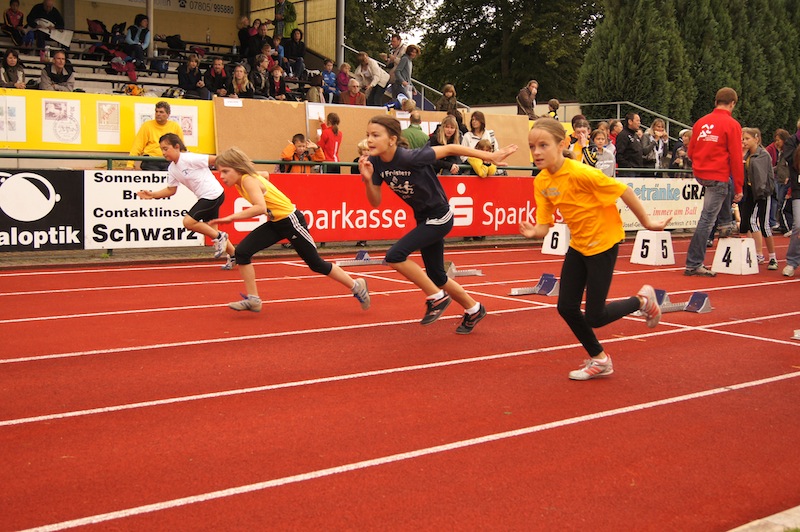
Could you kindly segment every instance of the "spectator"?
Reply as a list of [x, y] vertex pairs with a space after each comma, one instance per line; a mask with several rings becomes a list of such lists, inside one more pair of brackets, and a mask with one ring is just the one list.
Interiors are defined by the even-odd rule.
[[315, 103], [325, 103], [325, 98], [324, 91], [322, 87], [323, 81], [322, 76], [316, 73], [309, 81], [309, 87], [306, 93], [306, 100]]
[[26, 84], [25, 79], [24, 66], [19, 60], [19, 52], [14, 48], [8, 48], [5, 53], [0, 67], [0, 86], [8, 88], [26, 89]]
[[24, 27], [24, 14], [19, 8], [20, 4], [19, 0], [10, 0], [10, 6], [4, 13], [4, 19], [2, 27], [3, 31], [12, 38], [12, 40], [16, 46], [21, 46], [23, 43], [26, 31]]
[[556, 99], [550, 99], [548, 102], [548, 111], [547, 115], [555, 120], [560, 120], [557, 113], [560, 106], [560, 102]]
[[[448, 114], [442, 120], [436, 131], [430, 136], [428, 144], [432, 147], [435, 146], [442, 146], [450, 144], [463, 144], [461, 137], [461, 133], [454, 115]], [[441, 159], [437, 159], [433, 164], [434, 168], [438, 174], [445, 175], [454, 175], [459, 174], [460, 170], [459, 165], [461, 162], [460, 156], [452, 155]]]
[[[738, 203], [741, 199], [744, 179], [744, 168], [742, 160], [741, 127], [731, 114], [738, 100], [738, 95], [734, 89], [726, 87], [718, 90], [715, 99], [715, 109], [694, 124], [688, 151], [697, 181], [704, 186], [703, 204], [699, 220], [688, 249], [684, 275], [693, 276], [713, 277], [717, 274], [703, 265], [707, 248], [706, 244], [716, 222], [722, 238], [729, 236], [733, 230], [731, 206], [734, 201]], [[730, 194], [731, 188], [730, 183], [731, 175], [733, 179], [734, 195], [731, 202]]]
[[357, 79], [351, 78], [348, 84], [348, 91], [340, 93], [339, 103], [351, 105], [366, 105], [366, 98], [360, 89], [360, 83]]
[[255, 68], [256, 58], [260, 55], [264, 55], [267, 59], [267, 71], [271, 72], [272, 68], [278, 65], [277, 58], [277, 54], [269, 42], [265, 42], [262, 47], [261, 51], [253, 58], [252, 67]]
[[[345, 62], [340, 65], [338, 75], [337, 73], [336, 79], [337, 91], [338, 89], [337, 95], [340, 95], [346, 92], [349, 87], [351, 65]], [[337, 101], [342, 98], [337, 97]]]
[[486, 121], [484, 113], [480, 111], [476, 111], [472, 113], [470, 120], [469, 131], [464, 134], [461, 144], [470, 148], [474, 148], [480, 140], [485, 139], [490, 140], [494, 152], [499, 150], [499, 145], [493, 130], [486, 130]]
[[[625, 117], [626, 125], [616, 138], [616, 157], [618, 168], [643, 168], [643, 148], [641, 138], [643, 134], [640, 129], [641, 121], [639, 114], [630, 111]], [[632, 174], [624, 174], [629, 177]]]
[[214, 58], [211, 65], [207, 70], [204, 76], [204, 82], [205, 86], [212, 95], [223, 97], [227, 95], [227, 91], [228, 75], [224, 67], [223, 60], [220, 58]]
[[420, 148], [426, 145], [430, 137], [421, 129], [421, 113], [415, 110], [410, 113], [410, 125], [401, 132], [401, 136], [406, 139], [410, 149], [415, 149]]
[[776, 129], [774, 136], [774, 141], [766, 147], [766, 151], [770, 154], [772, 161], [776, 193], [773, 199], [770, 215], [770, 227], [775, 231], [782, 233], [788, 232], [790, 224], [786, 223], [785, 216], [783, 216], [783, 208], [786, 201], [786, 197], [789, 187], [789, 168], [785, 160], [782, 160], [783, 151], [786, 142], [790, 136], [789, 132], [784, 129]]
[[[311, 161], [320, 162], [324, 161], [325, 156], [323, 151], [315, 143], [306, 140], [303, 134], [298, 133], [294, 135], [291, 142], [284, 149], [281, 154], [281, 160], [286, 161]], [[281, 165], [281, 172], [286, 173], [310, 173], [313, 167], [310, 165]]]
[[436, 101], [436, 111], [444, 111], [457, 110], [457, 106], [458, 104], [454, 85], [450, 84], [445, 84], [442, 89], [442, 96]]
[[[342, 143], [343, 135], [339, 128], [340, 118], [338, 114], [334, 113], [329, 113], [325, 119], [320, 118], [322, 132], [319, 139], [319, 146], [323, 153], [324, 161], [340, 162], [339, 153], [339, 149]], [[323, 173], [339, 173], [339, 167], [330, 165], [323, 168]]]
[[[183, 141], [183, 133], [178, 123], [169, 119], [171, 112], [171, 106], [165, 101], [158, 101], [155, 106], [155, 119], [144, 122], [139, 129], [135, 137], [133, 145], [130, 151], [130, 156], [164, 157], [160, 145], [160, 139], [164, 134], [172, 133], [176, 135]], [[147, 171], [166, 171], [169, 166], [169, 161], [141, 161], [141, 169]], [[127, 169], [134, 169], [134, 161], [128, 161]]]
[[267, 35], [268, 31], [268, 28], [266, 24], [261, 24], [256, 35], [249, 38], [247, 49], [247, 58], [250, 65], [254, 67], [257, 55], [262, 53], [263, 48], [266, 44], [273, 45], [273, 39]]
[[791, 232], [784, 235], [790, 237], [790, 241], [786, 256], [786, 266], [782, 272], [783, 276], [789, 277], [793, 277], [798, 266], [800, 266], [800, 171], [800, 161], [797, 160], [798, 155], [797, 150], [800, 145], [800, 120], [798, 120], [796, 133], [788, 138], [784, 144], [784, 149], [780, 160], [787, 162], [789, 173], [789, 183], [790, 183], [792, 215]]
[[[686, 146], [679, 146], [674, 152], [673, 158], [671, 160], [670, 167], [671, 169], [686, 170], [691, 170], [691, 160], [688, 158]], [[686, 175], [682, 175], [676, 176], [673, 175], [672, 177], [687, 177]]]
[[143, 14], [137, 14], [133, 25], [129, 26], [126, 32], [124, 51], [133, 58], [137, 69], [145, 69], [145, 51], [149, 46], [151, 39], [151, 35], [149, 31], [149, 20], [147, 16]]
[[[467, 163], [471, 166], [467, 173], [472, 175], [476, 175], [483, 178], [496, 175], [498, 168], [493, 162], [474, 157], [467, 157]], [[474, 148], [480, 151], [492, 152], [492, 146], [490, 141], [486, 139], [481, 139]], [[467, 237], [465, 240], [472, 238], [476, 240], [483, 240], [485, 237]]]
[[761, 144], [761, 132], [756, 128], [742, 128], [742, 144], [744, 152], [744, 158], [745, 178], [743, 184], [743, 196], [739, 205], [741, 221], [740, 233], [754, 239], [758, 264], [764, 264], [766, 260], [762, 252], [764, 243], [766, 243], [769, 255], [768, 270], [777, 270], [778, 266], [772, 232], [768, 222], [770, 200], [775, 191], [773, 169], [771, 157]]
[[379, 58], [384, 62], [389, 76], [387, 83], [394, 83], [395, 79], [395, 72], [400, 60], [406, 53], [407, 45], [404, 44], [400, 35], [395, 33], [390, 37], [390, 48], [388, 54], [384, 53], [379, 54]]
[[621, 121], [616, 119], [612, 119], [609, 123], [609, 141], [616, 146], [616, 142], [618, 134], [623, 130], [623, 125]]
[[[56, 7], [54, 7], [54, 0], [43, 0], [43, 2], [35, 5], [28, 14], [27, 25], [32, 28], [47, 28], [64, 29], [65, 25], [63, 17]], [[42, 62], [47, 62], [47, 60], [44, 49], [49, 34], [42, 31], [35, 31], [36, 48], [40, 50], [40, 58]]]
[[573, 159], [587, 163], [583, 158], [584, 153], [583, 150], [589, 146], [590, 126], [588, 120], [584, 119], [573, 120], [573, 133], [570, 134], [569, 139], [569, 148], [574, 154]]
[[239, 51], [238, 51], [240, 60], [244, 60], [249, 57], [248, 48], [251, 35], [250, 34], [250, 23], [249, 18], [246, 16], [241, 16], [237, 25], [238, 31], [237, 35], [239, 42]]
[[255, 94], [254, 87], [248, 78], [244, 64], [237, 64], [234, 68], [233, 73], [226, 86], [227, 97], [252, 99]]
[[610, 134], [610, 127], [609, 123], [605, 121], [598, 122], [597, 129], [602, 130], [605, 135], [605, 143], [604, 147], [615, 159], [616, 153], [616, 148], [614, 144], [609, 140]]
[[179, 66], [177, 70], [178, 81], [178, 85], [184, 92], [184, 98], [208, 100], [212, 98], [209, 91], [205, 86], [202, 73], [199, 68], [199, 57], [193, 53], [189, 55], [186, 63]]
[[616, 160], [614, 154], [608, 149], [606, 132], [600, 129], [596, 129], [589, 135], [589, 144], [582, 151], [582, 158], [584, 163], [599, 169], [606, 175], [610, 177], [615, 177], [616, 165]]
[[289, 67], [288, 70], [290, 76], [300, 79], [305, 77], [305, 69], [304, 58], [306, 47], [303, 41], [303, 33], [298, 27], [292, 30], [290, 39], [285, 46], [285, 58]]
[[538, 92], [538, 81], [534, 80], [530, 80], [519, 92], [516, 98], [517, 108], [517, 115], [527, 115], [530, 120], [534, 120], [539, 117], [535, 114], [536, 96]]
[[339, 91], [337, 83], [337, 74], [333, 72], [334, 64], [331, 59], [325, 59], [324, 64], [324, 68], [322, 72], [323, 88], [325, 96], [325, 101], [328, 103], [334, 103], [338, 99]]
[[382, 106], [384, 93], [389, 80], [389, 74], [379, 67], [378, 63], [364, 52], [360, 52], [357, 56], [358, 64], [354, 73], [354, 77], [358, 80], [361, 86], [365, 88], [366, 104], [369, 106]]
[[[669, 167], [669, 148], [668, 144], [669, 138], [664, 120], [660, 118], [656, 118], [642, 137], [643, 163], [645, 167], [659, 169]], [[656, 175], [651, 173], [651, 177]]]
[[248, 33], [249, 37], [255, 36], [258, 32], [258, 28], [261, 26], [262, 22], [260, 19], [254, 19], [252, 23], [252, 24], [248, 30]]
[[413, 44], [406, 47], [406, 54], [402, 56], [395, 71], [395, 79], [392, 83], [392, 92], [394, 99], [403, 92], [409, 99], [413, 97], [414, 89], [412, 81], [413, 60], [420, 54], [420, 48]]
[[288, 92], [283, 75], [283, 69], [279, 66], [275, 66], [271, 72], [271, 77], [269, 85], [269, 98], [277, 100], [287, 100], [288, 96]]
[[[369, 156], [370, 150], [366, 139], [362, 139], [357, 145], [358, 155], [353, 162], [358, 164], [360, 157], [365, 156]], [[366, 247], [368, 243], [366, 240], [358, 240], [355, 245], [358, 247]], [[355, 172], [359, 171], [356, 167]]]
[[[259, 99], [269, 99], [270, 67], [270, 60], [265, 54], [258, 54], [255, 59], [255, 65], [249, 75], [250, 81], [254, 88], [254, 98]], [[272, 67], [277, 66], [273, 63]]]
[[43, 90], [72, 92], [75, 87], [75, 78], [74, 69], [66, 61], [66, 51], [59, 49], [53, 53], [52, 63], [43, 67], [41, 73], [39, 88]]
[[287, 68], [287, 62], [285, 58], [285, 47], [281, 44], [283, 40], [282, 36], [277, 35], [273, 37], [273, 45], [274, 53], [273, 57], [274, 61], [284, 69], [284, 72]]
[[297, 28], [297, 14], [294, 6], [289, 0], [276, 0], [275, 9], [275, 19], [272, 21], [267, 20], [266, 23], [273, 23], [275, 28], [274, 37], [279, 36], [286, 40], [290, 39], [293, 30]]

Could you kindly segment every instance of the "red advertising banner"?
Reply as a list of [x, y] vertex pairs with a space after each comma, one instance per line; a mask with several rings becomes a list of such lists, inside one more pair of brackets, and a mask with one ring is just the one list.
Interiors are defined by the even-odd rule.
[[[387, 187], [383, 187], [382, 204], [376, 208], [369, 205], [360, 175], [337, 174], [271, 174], [270, 179], [305, 215], [314, 239], [319, 242], [370, 240], [397, 240], [415, 226], [412, 211]], [[520, 220], [534, 220], [533, 177], [498, 177], [482, 179], [476, 176], [441, 176], [441, 181], [455, 214], [454, 228], [449, 236], [466, 236], [517, 235]], [[237, 244], [248, 233], [265, 221], [265, 216], [258, 219], [240, 220], [222, 227]], [[247, 208], [249, 204], [231, 187], [226, 187], [226, 200], [220, 212], [221, 216]]]

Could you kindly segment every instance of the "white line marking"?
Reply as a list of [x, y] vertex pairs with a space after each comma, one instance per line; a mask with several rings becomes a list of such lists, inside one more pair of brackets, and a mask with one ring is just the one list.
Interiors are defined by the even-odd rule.
[[773, 377], [647, 402], [517, 429], [415, 450], [284, 477], [176, 499], [86, 517], [42, 526], [30, 530], [45, 532], [56, 531], [136, 516], [244, 494], [335, 475], [394, 463], [523, 436], [607, 418], [709, 397], [721, 394], [770, 384], [800, 377], [800, 371]]

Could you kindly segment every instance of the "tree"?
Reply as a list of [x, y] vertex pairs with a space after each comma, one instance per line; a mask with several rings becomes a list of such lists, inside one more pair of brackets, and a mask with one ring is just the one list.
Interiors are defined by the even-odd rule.
[[415, 64], [414, 76], [437, 88], [446, 83], [455, 84], [461, 101], [487, 103], [514, 101], [516, 93], [530, 79], [537, 79], [540, 84], [539, 100], [550, 98], [572, 99], [575, 95], [574, 80], [581, 63], [586, 43], [599, 9], [592, 0], [563, 0], [557, 3], [540, 0], [452, 0], [438, 5], [424, 27], [425, 31], [421, 44], [423, 52]]
[[[578, 77], [578, 94], [580, 102], [628, 101], [677, 120], [688, 121], [696, 87], [689, 74], [686, 55], [675, 18], [675, 5], [673, 0], [641, 0], [634, 2], [623, 0], [608, 0], [603, 19], [598, 25]], [[583, 110], [587, 117], [607, 119], [612, 116], [612, 108], [587, 107]], [[653, 117], [643, 116], [643, 122], [648, 123]]]
[[345, 44], [360, 51], [365, 51], [372, 57], [376, 57], [378, 53], [387, 52], [389, 37], [395, 33], [405, 33], [415, 28], [418, 23], [416, 17], [421, 5], [420, 0], [407, 0], [387, 3], [374, 0], [345, 0]]

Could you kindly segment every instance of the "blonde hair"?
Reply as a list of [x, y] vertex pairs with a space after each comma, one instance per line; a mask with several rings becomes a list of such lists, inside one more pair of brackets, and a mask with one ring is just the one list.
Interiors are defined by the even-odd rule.
[[478, 150], [491, 152], [495, 151], [493, 149], [493, 145], [491, 141], [487, 139], [482, 139], [476, 144], [475, 149]]
[[742, 135], [746, 134], [756, 139], [760, 146], [762, 138], [760, 128], [754, 128], [746, 127], [742, 129]]
[[258, 171], [251, 160], [242, 150], [237, 147], [231, 147], [218, 155], [215, 162], [215, 166], [220, 167], [228, 167], [243, 175], [258, 175]]
[[[531, 130], [531, 132], [538, 129], [543, 130], [551, 135], [558, 144], [562, 144], [566, 138], [566, 131], [561, 123], [554, 119], [547, 117], [536, 119]], [[573, 158], [573, 151], [565, 148], [563, 152], [564, 157]]]
[[369, 149], [367, 141], [367, 139], [363, 139], [357, 143], [357, 148], [359, 152], [359, 156], [363, 154], [363, 152]]
[[439, 130], [437, 134], [437, 140], [441, 146], [449, 143], [444, 130], [444, 125], [451, 125], [454, 129], [453, 140], [453, 144], [461, 144], [461, 133], [457, 121], [453, 115], [447, 115], [442, 119]]

